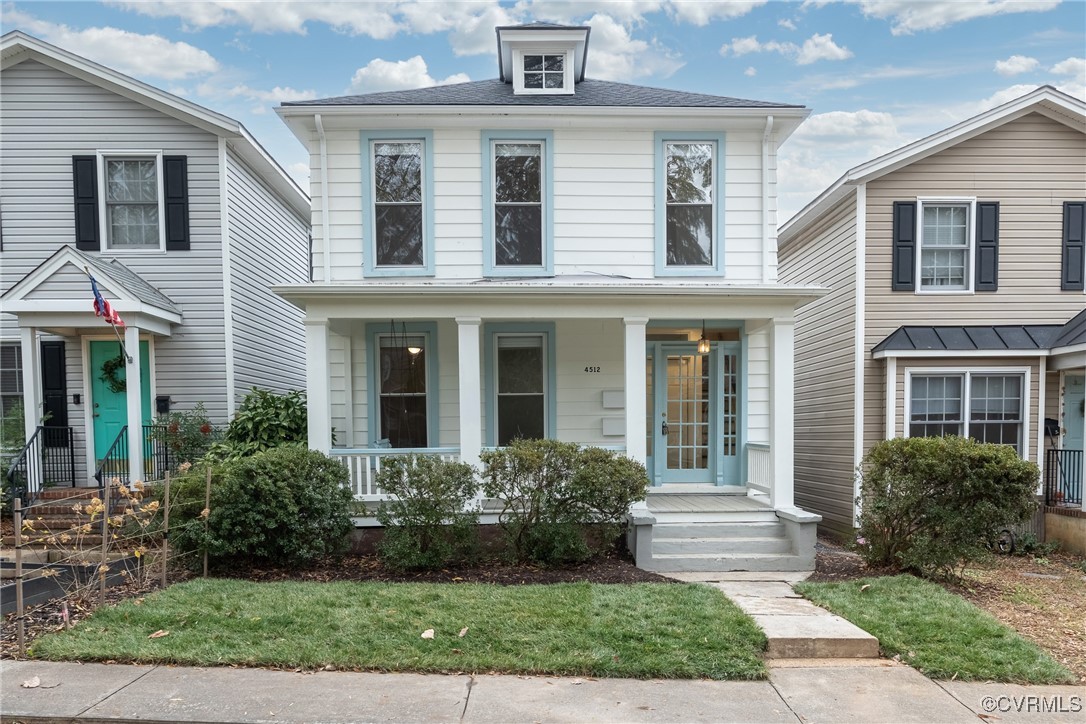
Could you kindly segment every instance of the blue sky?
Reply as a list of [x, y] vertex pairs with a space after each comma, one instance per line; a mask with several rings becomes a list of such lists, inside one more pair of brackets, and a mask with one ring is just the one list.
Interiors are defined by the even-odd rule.
[[240, 120], [307, 189], [307, 153], [271, 110], [278, 102], [496, 77], [494, 26], [539, 20], [591, 24], [588, 76], [742, 98], [804, 104], [813, 114], [781, 151], [779, 177], [781, 223], [852, 166], [1048, 83], [1086, 100], [1086, 0], [808, 0], [804, 2], [663, 0], [472, 2], [198, 2], [153, 0], [138, 2], [5, 2], [0, 7], [3, 32], [19, 29]]

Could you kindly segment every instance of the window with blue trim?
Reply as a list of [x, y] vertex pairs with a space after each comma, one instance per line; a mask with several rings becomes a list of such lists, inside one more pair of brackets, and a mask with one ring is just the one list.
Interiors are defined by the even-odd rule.
[[672, 134], [657, 133], [657, 230], [656, 270], [658, 275], [719, 274], [722, 270], [722, 202], [721, 154], [723, 146], [723, 134], [676, 133]]
[[375, 445], [396, 448], [424, 448], [430, 446], [436, 437], [436, 411], [437, 388], [436, 327], [429, 323], [413, 323], [406, 325], [380, 324], [367, 325], [371, 353], [369, 357], [370, 412], [369, 418], [372, 441]]
[[489, 441], [491, 445], [504, 446], [517, 439], [547, 439], [555, 437], [555, 357], [553, 343], [553, 325], [539, 324], [500, 324], [488, 326], [486, 335], [488, 408], [490, 412]]
[[374, 276], [423, 275], [433, 274], [432, 135], [427, 131], [372, 131], [362, 135], [366, 155], [363, 165], [366, 222], [363, 226], [366, 249], [363, 257], [365, 274]]
[[484, 181], [484, 228], [485, 232], [484, 271], [487, 276], [535, 276], [553, 274], [552, 213], [553, 206], [551, 188], [552, 167], [551, 134], [546, 132], [483, 131], [482, 138]]

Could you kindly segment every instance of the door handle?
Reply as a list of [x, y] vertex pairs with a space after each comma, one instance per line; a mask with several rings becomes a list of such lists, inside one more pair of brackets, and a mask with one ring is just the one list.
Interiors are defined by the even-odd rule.
[[666, 437], [668, 435], [669, 429], [668, 424], [666, 420], [662, 420], [661, 425], [661, 434]]

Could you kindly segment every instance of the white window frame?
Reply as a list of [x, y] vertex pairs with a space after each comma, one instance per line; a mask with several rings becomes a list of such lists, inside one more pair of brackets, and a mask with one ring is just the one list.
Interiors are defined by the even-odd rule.
[[[549, 379], [553, 371], [549, 369], [549, 331], [527, 332], [493, 332], [492, 337], [492, 361], [494, 372], [492, 408], [493, 413], [494, 440], [497, 445], [498, 431], [500, 427], [499, 413], [500, 408], [499, 401], [503, 395], [500, 391], [500, 369], [499, 358], [501, 346], [500, 342], [502, 338], [525, 338], [538, 339], [540, 343], [539, 348], [541, 352], [542, 367], [541, 371], [543, 406], [542, 404], [543, 416], [542, 425], [545, 437], [549, 437], [549, 432], [552, 428], [552, 421], [549, 409], [553, 392]], [[503, 393], [507, 395], [521, 395], [538, 393]]]
[[[915, 294], [950, 295], [973, 294], [975, 282], [976, 216], [976, 197], [918, 197], [916, 223], [917, 245], [915, 275], [916, 283]], [[924, 210], [924, 206], [963, 206], [967, 208], [966, 231], [968, 243], [966, 253], [965, 272], [967, 283], [963, 289], [952, 289], [923, 286], [922, 277]]]
[[[512, 51], [514, 95], [570, 95], [574, 93], [574, 66], [573, 50], [569, 48], [555, 47], [528, 48], [515, 49]], [[525, 88], [524, 83], [524, 59], [525, 55], [564, 55], [564, 73], [563, 88]]]
[[[98, 204], [100, 231], [100, 251], [105, 254], [131, 255], [163, 253], [166, 251], [165, 206], [163, 156], [162, 150], [97, 150]], [[108, 194], [106, 165], [108, 160], [136, 160], [138, 159], [154, 159], [156, 166], [156, 179], [159, 214], [159, 244], [157, 248], [148, 246], [134, 248], [114, 247], [110, 245], [107, 199]]]
[[968, 437], [970, 420], [970, 405], [973, 376], [1020, 376], [1022, 380], [1022, 416], [1020, 443], [1022, 460], [1030, 461], [1031, 383], [1031, 367], [906, 367], [904, 373], [904, 398], [903, 437], [910, 438], [912, 395], [912, 377], [941, 376], [957, 375], [963, 378], [962, 393], [963, 397], [962, 424], [962, 437]]
[[[15, 350], [14, 361], [14, 366], [10, 367], [2, 367], [0, 370], [7, 372], [15, 372], [17, 376], [17, 391], [3, 396], [17, 398], [19, 403], [23, 402], [24, 385], [25, 381], [23, 373], [22, 362], [21, 346], [19, 342], [4, 341], [0, 343], [0, 347], [9, 347]], [[0, 420], [6, 419], [3, 408], [2, 400], [0, 400]]]

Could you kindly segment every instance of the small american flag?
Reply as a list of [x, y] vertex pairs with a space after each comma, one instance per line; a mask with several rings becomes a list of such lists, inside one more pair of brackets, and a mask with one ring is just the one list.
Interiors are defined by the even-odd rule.
[[89, 274], [94, 297], [93, 308], [96, 315], [103, 318], [109, 325], [124, 327], [124, 323], [117, 312], [113, 309], [110, 303], [101, 295], [94, 277]]

